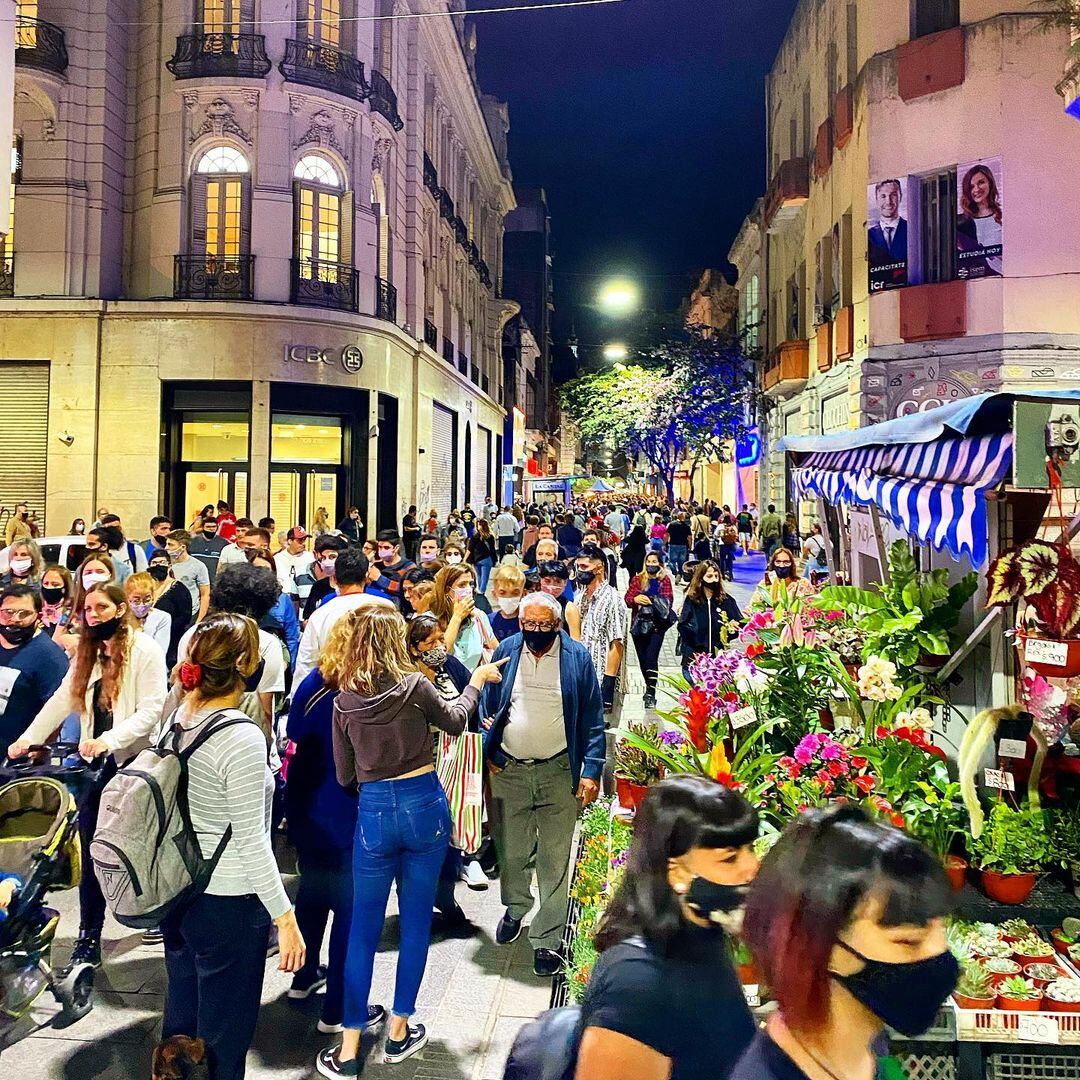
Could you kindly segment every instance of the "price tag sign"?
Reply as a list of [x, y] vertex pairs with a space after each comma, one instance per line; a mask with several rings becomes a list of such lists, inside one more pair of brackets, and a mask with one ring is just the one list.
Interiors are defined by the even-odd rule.
[[1001, 739], [999, 743], [998, 752], [1001, 758], [1024, 759], [1026, 756], [1026, 742], [1023, 740], [1005, 739]]
[[1025, 645], [1025, 661], [1029, 663], [1036, 662], [1049, 666], [1066, 667], [1068, 660], [1068, 643], [1038, 638], [1028, 638]]
[[1012, 773], [1005, 770], [988, 769], [985, 772], [984, 780], [985, 786], [989, 788], [1003, 790], [1011, 792], [1015, 792], [1015, 779]]
[[732, 730], [738, 730], [749, 725], [757, 723], [758, 719], [754, 708], [749, 706], [741, 709], [730, 715], [729, 720]]
[[1018, 1017], [1018, 1025], [1017, 1032], [1019, 1040], [1027, 1042], [1049, 1044], [1058, 1044], [1060, 1040], [1059, 1024], [1056, 1018], [1038, 1013], [1019, 1012]]

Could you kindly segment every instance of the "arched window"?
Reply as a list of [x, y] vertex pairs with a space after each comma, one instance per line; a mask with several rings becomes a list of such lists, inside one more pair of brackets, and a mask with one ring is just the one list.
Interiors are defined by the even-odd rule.
[[235, 147], [223, 144], [209, 148], [198, 159], [191, 185], [191, 254], [219, 261], [234, 261], [250, 253], [251, 188], [249, 163], [243, 153]]
[[351, 264], [351, 248], [352, 214], [351, 199], [346, 195], [342, 178], [336, 166], [327, 158], [318, 154], [307, 154], [298, 161], [294, 171], [294, 250], [300, 265], [300, 275], [310, 280], [337, 281], [339, 267]]

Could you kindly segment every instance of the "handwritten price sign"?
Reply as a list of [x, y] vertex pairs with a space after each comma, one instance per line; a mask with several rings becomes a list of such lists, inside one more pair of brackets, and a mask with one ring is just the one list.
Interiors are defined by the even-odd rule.
[[1011, 792], [1015, 792], [1015, 779], [1012, 773], [1004, 770], [988, 769], [985, 770], [984, 782], [986, 787], [993, 789], [1003, 790]]
[[1021, 1041], [1046, 1044], [1058, 1044], [1060, 1040], [1060, 1032], [1057, 1019], [1036, 1013], [1025, 1013], [1019, 1013], [1018, 1024], [1018, 1037]]
[[1039, 663], [1055, 667], [1065, 667], [1068, 662], [1068, 646], [1066, 642], [1035, 638], [1029, 638], [1025, 645], [1025, 662], [1030, 663]]

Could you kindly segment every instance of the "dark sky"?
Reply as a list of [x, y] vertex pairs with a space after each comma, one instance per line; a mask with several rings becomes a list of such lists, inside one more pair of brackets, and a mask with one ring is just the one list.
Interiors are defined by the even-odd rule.
[[[651, 305], [672, 308], [688, 293], [700, 268], [722, 264], [739, 225], [764, 186], [764, 80], [798, 0], [628, 0], [610, 6], [477, 17], [479, 76], [484, 89], [510, 102], [510, 160], [516, 182], [542, 185], [547, 190], [554, 234], [557, 302], [563, 327], [571, 313], [579, 327], [590, 318], [576, 305], [589, 303], [599, 280], [619, 270], [639, 280]], [[470, 0], [471, 9], [505, 5], [509, 0]]]

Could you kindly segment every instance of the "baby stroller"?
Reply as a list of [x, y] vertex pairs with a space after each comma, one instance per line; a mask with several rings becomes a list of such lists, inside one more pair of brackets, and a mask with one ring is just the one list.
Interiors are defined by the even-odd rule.
[[92, 1008], [94, 969], [88, 962], [56, 970], [51, 964], [52, 947], [59, 919], [58, 912], [44, 903], [47, 892], [76, 888], [82, 875], [77, 799], [96, 779], [99, 770], [78, 757], [75, 744], [57, 744], [51, 747], [33, 747], [27, 759], [0, 765], [0, 877], [16, 874], [23, 882], [0, 926], [0, 1047], [8, 1030], [25, 1015], [46, 987], [61, 1006], [60, 1026], [66, 1026], [85, 1016]]

